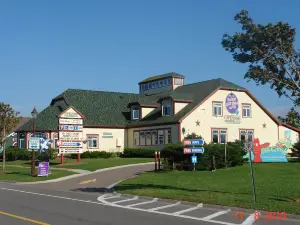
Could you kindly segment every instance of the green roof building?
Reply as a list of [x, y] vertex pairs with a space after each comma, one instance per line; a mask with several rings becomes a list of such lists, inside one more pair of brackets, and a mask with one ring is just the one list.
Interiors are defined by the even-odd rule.
[[[69, 89], [52, 99], [49, 106], [39, 113], [36, 119], [36, 135], [44, 136], [56, 140], [53, 147], [57, 147], [57, 141], [62, 139], [63, 126], [59, 126], [61, 115], [67, 113], [78, 118], [83, 118], [83, 125], [79, 124], [82, 133], [83, 151], [90, 150], [120, 151], [128, 147], [152, 147], [161, 148], [168, 143], [180, 143], [186, 135], [193, 133], [200, 135], [208, 142], [222, 143], [239, 139], [252, 139], [256, 137], [263, 141], [274, 144], [280, 139], [284, 138], [284, 130], [289, 129], [292, 133], [292, 138], [296, 140], [299, 131], [281, 123], [265, 109], [248, 90], [235, 84], [220, 78], [189, 84], [184, 84], [184, 76], [173, 72], [147, 78], [139, 83], [139, 93], [127, 93]], [[18, 138], [25, 142], [24, 147], [28, 148], [28, 140], [33, 131], [33, 122], [32, 119], [17, 129]]]

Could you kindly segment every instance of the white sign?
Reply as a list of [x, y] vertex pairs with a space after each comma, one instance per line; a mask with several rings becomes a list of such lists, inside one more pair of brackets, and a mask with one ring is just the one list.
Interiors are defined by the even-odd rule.
[[78, 141], [74, 141], [70, 142], [64, 141], [59, 140], [58, 143], [59, 146], [62, 147], [82, 147], [82, 142]]
[[59, 132], [59, 140], [66, 141], [82, 141], [83, 139], [83, 133], [81, 132]]
[[70, 131], [81, 131], [83, 130], [83, 126], [79, 125], [60, 125], [59, 128], [59, 130]]
[[82, 151], [83, 153], [82, 148], [60, 148], [59, 151], [61, 153], [71, 154], [74, 153], [82, 153]]
[[29, 149], [38, 150], [40, 149], [40, 142], [41, 142], [40, 138], [36, 137], [30, 137], [29, 140]]
[[236, 115], [225, 115], [224, 118], [225, 122], [230, 123], [236, 124], [240, 124], [241, 123], [241, 119], [240, 116]]
[[59, 124], [70, 124], [81, 125], [83, 124], [83, 120], [81, 119], [59, 119]]
[[76, 112], [73, 108], [69, 108], [68, 110], [61, 115], [60, 114], [60, 118], [64, 118], [73, 119], [73, 118], [82, 119], [81, 115]]

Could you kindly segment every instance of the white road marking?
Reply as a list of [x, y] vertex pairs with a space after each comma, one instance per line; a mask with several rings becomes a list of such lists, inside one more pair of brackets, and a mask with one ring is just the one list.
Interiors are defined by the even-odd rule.
[[[255, 213], [251, 214], [242, 224], [243, 225], [251, 225], [255, 222], [255, 218], [254, 217]], [[261, 214], [260, 212], [256, 212], [259, 213], [259, 217]]]
[[179, 205], [181, 203], [179, 202], [176, 203], [162, 206], [149, 209], [147, 210], [151, 212], [154, 211], [167, 208]]
[[101, 197], [106, 200], [108, 199], [117, 198], [121, 197], [119, 196], [121, 195], [114, 195], [116, 196], [106, 197]]
[[183, 213], [189, 212], [200, 208], [203, 207], [203, 204], [201, 203], [199, 204], [195, 207], [190, 208], [183, 210], [172, 213], [172, 215], [179, 215]]
[[127, 205], [127, 207], [131, 207], [145, 204], [153, 203], [157, 201], [159, 199], [155, 198], [153, 200], [149, 201], [142, 202], [129, 205]]
[[231, 211], [229, 208], [228, 210], [224, 211], [220, 211], [210, 215], [202, 218], [202, 219], [207, 220], [209, 220], [213, 218], [227, 213]]
[[52, 195], [38, 193], [32, 192], [30, 192], [18, 190], [6, 188], [0, 188], [3, 190], [18, 192], [23, 193], [35, 195], [49, 197], [62, 199], [76, 201], [80, 202], [91, 203], [95, 204], [104, 205], [104, 203], [97, 202], [93, 201], [77, 199], [65, 197]]
[[[35, 195], [49, 197], [62, 199], [75, 201], [87, 203], [100, 205], [104, 205], [110, 207], [125, 208], [137, 211], [149, 212], [150, 211], [146, 209], [142, 209], [131, 207], [118, 205], [116, 204], [112, 204], [108, 202], [105, 201], [104, 198], [100, 198], [103, 196], [98, 197], [98, 201], [102, 201], [101, 202], [87, 201], [88, 200], [75, 199], [66, 197], [51, 195], [38, 193], [23, 191], [14, 189], [4, 188], [0, 188], [0, 189], [4, 190], [17, 192], [22, 193]], [[160, 214], [164, 215], [190, 219], [200, 221], [205, 221], [210, 222], [215, 224], [230, 225], [240, 225], [238, 224], [220, 221], [209, 220], [205, 220], [202, 218], [195, 217], [183, 215], [171, 215], [173, 214], [157, 211], [151, 211], [151, 213]]]
[[135, 196], [134, 198], [122, 200], [114, 202], [111, 203], [114, 204], [124, 202], [136, 200], [138, 199], [138, 196]]

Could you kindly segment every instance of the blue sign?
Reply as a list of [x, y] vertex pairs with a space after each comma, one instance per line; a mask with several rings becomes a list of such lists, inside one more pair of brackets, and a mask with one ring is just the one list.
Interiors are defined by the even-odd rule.
[[82, 143], [80, 142], [62, 142], [61, 146], [70, 146], [75, 147], [73, 146], [81, 147], [82, 145]]
[[53, 140], [48, 139], [45, 137], [41, 139], [41, 153], [45, 152], [51, 145], [53, 141]]
[[198, 163], [197, 162], [197, 156], [191, 156], [192, 162], [194, 164]]
[[199, 153], [204, 153], [204, 148], [203, 147], [200, 147], [196, 148], [184, 148], [184, 154], [188, 154]]
[[204, 145], [204, 140], [202, 139], [192, 139], [188, 140], [184, 140], [184, 144], [185, 146], [190, 145], [200, 145], [200, 146]]
[[78, 126], [76, 125], [74, 125], [74, 131], [77, 131], [78, 130]]

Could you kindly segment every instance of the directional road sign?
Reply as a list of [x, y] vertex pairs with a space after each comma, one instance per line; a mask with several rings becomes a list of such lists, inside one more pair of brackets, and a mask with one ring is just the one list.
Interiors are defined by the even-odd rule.
[[82, 147], [82, 142], [67, 142], [61, 141], [59, 142], [61, 147]]
[[203, 147], [200, 147], [196, 148], [184, 148], [184, 154], [189, 154], [200, 153], [204, 153], [204, 148]]
[[29, 140], [29, 149], [38, 150], [40, 149], [40, 138], [36, 137], [30, 137]]
[[200, 145], [200, 146], [204, 145], [204, 140], [202, 139], [186, 139], [188, 140], [184, 140], [184, 144], [185, 146], [192, 145]]

